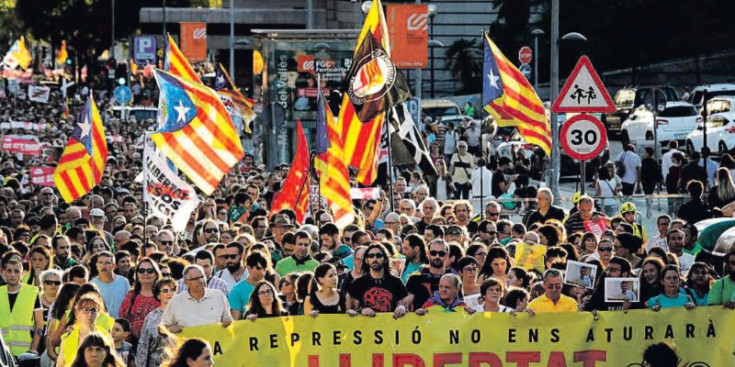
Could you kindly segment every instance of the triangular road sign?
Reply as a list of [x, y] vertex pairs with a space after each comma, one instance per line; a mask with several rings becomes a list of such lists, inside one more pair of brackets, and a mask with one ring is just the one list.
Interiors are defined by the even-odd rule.
[[587, 56], [585, 55], [580, 58], [557, 98], [552, 107], [552, 111], [558, 113], [602, 112], [615, 112], [616, 109], [613, 101]]

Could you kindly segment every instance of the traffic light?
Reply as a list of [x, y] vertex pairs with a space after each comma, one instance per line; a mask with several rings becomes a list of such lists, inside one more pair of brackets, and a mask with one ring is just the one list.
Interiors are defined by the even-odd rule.
[[115, 73], [118, 79], [117, 80], [118, 85], [126, 85], [128, 80], [128, 69], [127, 64], [123, 63], [119, 63], [116, 68]]

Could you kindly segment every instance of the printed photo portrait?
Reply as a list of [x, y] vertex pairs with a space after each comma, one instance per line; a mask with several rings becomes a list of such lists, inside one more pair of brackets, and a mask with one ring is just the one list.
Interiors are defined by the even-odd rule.
[[597, 270], [595, 266], [590, 264], [574, 261], [568, 261], [564, 281], [567, 284], [577, 286], [582, 286], [589, 289], [593, 289], [595, 284]]
[[623, 302], [627, 300], [631, 302], [638, 302], [640, 298], [640, 282], [639, 278], [605, 278], [605, 302]]

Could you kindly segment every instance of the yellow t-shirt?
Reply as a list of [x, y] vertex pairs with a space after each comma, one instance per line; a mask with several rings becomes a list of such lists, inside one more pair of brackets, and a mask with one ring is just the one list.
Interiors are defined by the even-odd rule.
[[573, 312], [578, 310], [578, 305], [577, 301], [570, 297], [563, 295], [561, 295], [560, 299], [555, 303], [548, 298], [548, 297], [544, 294], [539, 297], [535, 299], [528, 304], [528, 308], [533, 309], [536, 313], [553, 312]]

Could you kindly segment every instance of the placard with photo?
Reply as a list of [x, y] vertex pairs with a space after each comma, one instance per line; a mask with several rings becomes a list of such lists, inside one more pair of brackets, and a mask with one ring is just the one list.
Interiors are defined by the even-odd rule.
[[627, 300], [631, 302], [638, 302], [640, 299], [640, 278], [605, 278], [605, 302], [623, 302]]
[[564, 283], [575, 286], [582, 286], [589, 289], [594, 289], [596, 277], [597, 267], [591, 264], [575, 261], [567, 261], [567, 267], [565, 272]]

